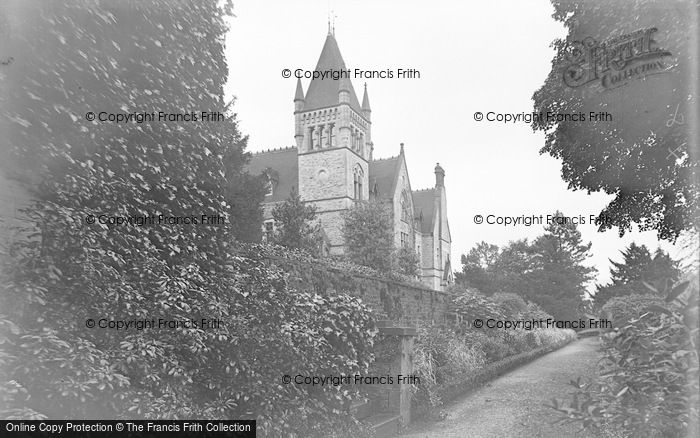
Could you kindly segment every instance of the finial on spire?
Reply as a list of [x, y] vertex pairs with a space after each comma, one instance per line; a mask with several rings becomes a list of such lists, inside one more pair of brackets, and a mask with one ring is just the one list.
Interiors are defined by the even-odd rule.
[[333, 10], [329, 10], [328, 15], [328, 35], [330, 35], [334, 36], [335, 34], [335, 21], [336, 15], [335, 15]]
[[364, 113], [365, 111], [365, 115], [368, 115], [371, 111], [368, 95], [367, 88], [367, 84], [365, 81], [364, 86], [364, 93], [361, 107]]
[[404, 143], [402, 143], [404, 142], [400, 143], [400, 154], [404, 154]]

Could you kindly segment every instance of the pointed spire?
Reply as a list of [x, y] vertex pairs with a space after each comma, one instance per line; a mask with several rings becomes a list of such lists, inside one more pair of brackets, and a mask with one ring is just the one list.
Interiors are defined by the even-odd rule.
[[365, 81], [364, 88], [364, 92], [362, 104], [362, 110], [367, 112], [371, 112], [371, 111], [367, 90], [367, 84]]
[[404, 143], [400, 143], [400, 155], [403, 155], [404, 153]]
[[296, 88], [295, 96], [294, 101], [304, 100], [304, 95], [302, 85], [300, 80], [298, 77]]
[[[329, 77], [312, 79], [308, 87], [305, 97], [304, 111], [307, 111], [335, 106], [339, 103], [339, 95], [341, 91], [349, 91], [349, 96], [348, 101], [352, 109], [359, 114], [363, 113], [357, 96], [350, 81], [345, 74], [338, 78]], [[332, 34], [328, 34], [315, 69], [319, 71], [336, 70], [334, 71], [348, 70], [338, 48], [337, 42]]]

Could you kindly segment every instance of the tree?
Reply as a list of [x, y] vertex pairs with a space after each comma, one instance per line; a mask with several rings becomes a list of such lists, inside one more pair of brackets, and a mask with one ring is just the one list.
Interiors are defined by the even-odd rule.
[[394, 249], [392, 223], [391, 216], [386, 205], [376, 200], [356, 202], [345, 214], [343, 233], [346, 245], [347, 256], [352, 262], [382, 271], [389, 272], [393, 269], [393, 253]]
[[556, 318], [561, 319], [578, 319], [581, 310], [582, 300], [586, 293], [586, 285], [592, 280], [596, 270], [584, 264], [590, 256], [591, 243], [583, 243], [580, 232], [576, 224], [567, 220], [563, 213], [557, 211], [553, 216], [554, 220], [545, 227], [545, 234], [536, 239], [533, 244], [533, 248], [536, 255], [535, 268], [529, 275], [529, 299], [538, 304], [546, 311]]
[[545, 227], [545, 234], [530, 242], [526, 239], [510, 242], [500, 250], [497, 246], [482, 242], [470, 251], [469, 256], [462, 256], [463, 268], [460, 277], [462, 284], [482, 287], [486, 294], [516, 294], [541, 306], [546, 312], [559, 319], [577, 319], [581, 307], [586, 285], [593, 277], [595, 269], [584, 265], [590, 254], [591, 243], [584, 244], [576, 225], [566, 220], [563, 214], [558, 211], [553, 216], [554, 220]]
[[320, 229], [320, 227], [316, 221], [316, 207], [312, 205], [308, 205], [303, 202], [294, 188], [289, 198], [282, 203], [275, 206], [272, 213], [275, 223], [276, 228], [274, 238], [274, 242], [283, 246], [290, 248], [307, 250], [312, 252], [316, 250]]
[[496, 285], [494, 279], [494, 266], [498, 259], [499, 255], [499, 249], [497, 245], [493, 245], [482, 241], [469, 251], [467, 255], [463, 254], [461, 258], [462, 266], [462, 272], [457, 272], [455, 276], [456, 282], [467, 288], [475, 288], [485, 294], [490, 295], [496, 292]]
[[496, 292], [514, 293], [523, 296], [528, 296], [532, 295], [529, 291], [533, 289], [530, 285], [530, 281], [537, 276], [532, 275], [536, 267], [536, 262], [537, 256], [533, 244], [526, 239], [509, 242], [502, 250], [492, 269], [492, 275]]
[[659, 282], [674, 281], [678, 280], [680, 273], [678, 262], [674, 260], [665, 252], [659, 248], [652, 256], [648, 248], [644, 245], [638, 245], [633, 242], [622, 252], [623, 262], [617, 262], [610, 260], [612, 266], [610, 270], [611, 276], [611, 282], [604, 286], [598, 285], [596, 293], [594, 298], [596, 305], [603, 306], [611, 297], [619, 297], [634, 294], [642, 294], [650, 292], [644, 283], [655, 286]]
[[[698, 1], [676, 2], [670, 8], [666, 0], [635, 0], [607, 1], [604, 6], [595, 2], [578, 2], [553, 0], [555, 18], [568, 28], [567, 40], [558, 40], [553, 43], [557, 50], [550, 73], [544, 84], [534, 95], [534, 112], [541, 114], [584, 114], [586, 122], [557, 122], [556, 118], [541, 117], [532, 121], [533, 129], [546, 132], [546, 143], [540, 151], [562, 161], [562, 176], [572, 190], [600, 191], [613, 196], [596, 221], [601, 231], [617, 227], [621, 236], [636, 223], [640, 230], [656, 230], [659, 238], [674, 241], [684, 229], [697, 232], [700, 227], [700, 177], [697, 154], [691, 153], [694, 142], [688, 120], [697, 113], [698, 99], [691, 86], [699, 81], [696, 70], [698, 37], [695, 31]], [[603, 111], [611, 115], [604, 120], [590, 120], [591, 114]], [[633, 41], [648, 41], [630, 53], [624, 50]], [[606, 41], [606, 46], [596, 46], [596, 42]]]
[[[220, 330], [113, 330], [85, 325], [91, 323], [149, 319], [175, 321], [222, 319], [237, 312], [220, 298], [231, 293], [231, 281], [223, 281], [230, 266], [228, 252], [231, 242], [229, 214], [224, 191], [228, 183], [223, 158], [234, 145], [224, 142], [220, 132], [237, 130], [234, 119], [219, 122], [169, 121], [169, 115], [193, 111], [224, 112], [223, 89], [228, 74], [222, 44], [226, 29], [226, 6], [212, 0], [174, 6], [161, 2], [143, 2], [128, 8], [106, 2], [17, 2], [12, 9], [22, 24], [7, 44], [24, 56], [25, 68], [8, 70], [10, 84], [3, 95], [10, 155], [19, 168], [32, 167], [41, 183], [36, 189], [37, 202], [28, 210], [30, 228], [40, 238], [19, 241], [9, 250], [13, 257], [5, 267], [0, 318], [16, 329], [9, 341], [9, 358], [2, 379], [19, 384], [30, 398], [19, 397], [10, 405], [26, 416], [57, 418], [113, 418], [126, 414], [144, 418], [209, 417], [207, 396], [225, 405], [229, 396], [215, 395], [222, 387], [208, 371], [236, 326]], [[132, 116], [130, 122], [108, 122], [110, 115]], [[223, 219], [204, 223], [203, 216]]]
[[396, 265], [399, 273], [411, 277], [416, 277], [418, 274], [420, 266], [419, 264], [420, 260], [416, 251], [408, 247], [400, 247], [395, 253]]
[[262, 202], [266, 193], [266, 181], [261, 175], [255, 176], [249, 174], [244, 168], [250, 159], [250, 153], [246, 151], [248, 137], [241, 134], [236, 123], [238, 117], [233, 111], [233, 101], [226, 106], [226, 119], [235, 123], [221, 124], [219, 136], [225, 143], [230, 145], [226, 150], [223, 157], [223, 161], [228, 182], [225, 192], [225, 199], [230, 208], [230, 222], [233, 226], [232, 234], [238, 241], [247, 243], [260, 242], [262, 237], [262, 225], [263, 219]]
[[[116, 2], [50, 2], [21, 0], [8, 7], [17, 26], [3, 43], [22, 56], [23, 67], [2, 70], [11, 86], [2, 87], [2, 127], [8, 147], [0, 148], [19, 169], [32, 168], [40, 184], [33, 188], [38, 199], [27, 208], [26, 239], [16, 239], [0, 259], [0, 344], [3, 350], [0, 371], [0, 418], [99, 418], [178, 419], [187, 418], [255, 418], [261, 433], [274, 437], [294, 431], [303, 436], [328, 436], [327, 430], [357, 430], [342, 410], [354, 395], [350, 389], [308, 387], [282, 388], [280, 384], [259, 385], [259, 381], [277, 382], [284, 373], [302, 372], [317, 375], [367, 373], [374, 333], [369, 311], [358, 299], [342, 295], [326, 297], [287, 288], [286, 273], [260, 260], [263, 249], [235, 243], [228, 190], [237, 178], [245, 158], [234, 118], [216, 122], [159, 120], [159, 115], [227, 111], [222, 95], [228, 72], [223, 45], [230, 8], [218, 0], [187, 2], [148, 1], [131, 3], [127, 9]], [[131, 122], [89, 120], [88, 111], [129, 117]], [[136, 119], [136, 115], [155, 110], [155, 120]], [[233, 206], [255, 211], [257, 202]]]

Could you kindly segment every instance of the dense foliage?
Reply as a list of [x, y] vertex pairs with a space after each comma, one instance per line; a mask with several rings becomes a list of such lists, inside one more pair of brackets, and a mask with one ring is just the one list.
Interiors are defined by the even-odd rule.
[[294, 188], [287, 199], [274, 207], [272, 214], [275, 221], [275, 232], [272, 239], [274, 243], [293, 249], [305, 250], [311, 253], [316, 253], [319, 245], [321, 229], [316, 219], [316, 207], [312, 205], [308, 205], [303, 202]]
[[659, 248], [653, 256], [645, 245], [638, 245], [633, 242], [622, 253], [623, 258], [622, 262], [615, 262], [611, 260], [612, 266], [610, 271], [611, 275], [611, 282], [604, 286], [598, 285], [594, 299], [597, 306], [602, 306], [613, 297], [626, 296], [635, 293], [648, 292], [645, 283], [663, 282], [670, 281], [674, 282], [679, 278], [680, 272], [677, 261], [673, 260], [668, 254]]
[[592, 279], [595, 269], [586, 264], [590, 255], [590, 243], [583, 243], [580, 232], [575, 224], [563, 221], [564, 215], [557, 211], [552, 217], [558, 218], [544, 228], [545, 233], [531, 242], [524, 240], [511, 242], [503, 248], [484, 242], [477, 244], [468, 254], [462, 256], [462, 271], [456, 274], [456, 281], [463, 286], [476, 289], [488, 295], [500, 292], [516, 294], [529, 301], [536, 303], [558, 320], [577, 319], [582, 310], [586, 286]]
[[396, 270], [401, 274], [414, 278], [419, 274], [420, 262], [417, 252], [411, 248], [407, 247], [401, 247], [395, 251]]
[[[600, 2], [577, 2], [565, 0], [551, 0], [554, 7], [553, 18], [567, 27], [567, 37], [553, 42], [557, 52], [552, 62], [552, 68], [544, 84], [534, 95], [534, 113], [584, 114], [587, 118], [585, 123], [538, 119], [533, 120], [533, 129], [546, 132], [546, 142], [541, 151], [561, 161], [563, 178], [571, 189], [605, 193], [614, 197], [601, 213], [598, 223], [601, 230], [617, 227], [621, 235], [635, 224], [642, 230], [655, 230], [660, 238], [674, 241], [683, 230], [698, 230], [700, 226], [700, 179], [697, 154], [693, 154], [692, 123], [688, 123], [698, 105], [698, 97], [692, 87], [698, 83], [697, 50], [690, 35], [697, 33], [698, 1], [640, 0], [620, 0]], [[644, 29], [655, 29], [649, 49], [657, 52], [637, 54], [630, 60], [627, 49], [619, 49], [610, 41], [607, 50], [598, 49], [599, 59], [585, 59], [595, 40], [599, 43]], [[636, 76], [651, 59], [654, 70], [644, 77], [633, 77], [615, 84], [600, 78], [628, 74]], [[590, 113], [603, 111], [612, 115], [607, 121], [589, 121]], [[658, 57], [668, 50], [671, 55]]]
[[[562, 421], [575, 422], [597, 434], [614, 434], [623, 436], [674, 437], [698, 436], [698, 408], [700, 401], [700, 389], [698, 385], [698, 293], [697, 284], [687, 292], [688, 281], [672, 287], [652, 291], [652, 296], [665, 297], [663, 305], [650, 304], [640, 316], [632, 318], [618, 330], [611, 330], [603, 335], [603, 357], [599, 378], [591, 382], [576, 381], [572, 382], [576, 390], [572, 401], [553, 400], [552, 407], [562, 414]], [[614, 304], [614, 298], [605, 306], [611, 308]]]
[[[289, 288], [285, 273], [265, 260], [260, 246], [243, 246], [236, 241], [247, 225], [236, 222], [259, 216], [258, 182], [243, 174], [245, 140], [232, 116], [221, 122], [154, 121], [115, 123], [86, 120], [87, 111], [114, 113], [216, 111], [232, 115], [222, 96], [228, 71], [222, 50], [229, 5], [218, 1], [174, 2], [154, 0], [123, 5], [112, 2], [21, 2], [15, 5], [20, 24], [8, 44], [22, 56], [22, 68], [7, 70], [13, 87], [3, 87], [3, 131], [8, 133], [12, 163], [34, 171], [36, 201], [26, 210], [25, 239], [15, 240], [2, 260], [0, 290], [0, 418], [108, 418], [187, 419], [256, 418], [262, 436], [329, 436], [329, 432], [357, 436], [358, 430], [346, 410], [354, 391], [282, 384], [282, 375], [366, 373], [375, 332], [370, 311], [358, 299], [340, 294], [331, 298]], [[155, 320], [155, 328], [142, 325], [120, 330], [99, 327], [108, 321], [138, 322]], [[181, 323], [162, 327], [160, 320]], [[238, 189], [249, 181], [252, 191]], [[133, 219], [121, 224], [109, 218]], [[202, 215], [216, 217], [210, 223]]]
[[[576, 339], [574, 330], [549, 329], [511, 330], [476, 328], [471, 322], [476, 318], [486, 321], [490, 318], [500, 320], [513, 319], [546, 319], [551, 317], [535, 304], [524, 302], [518, 295], [502, 294], [494, 298], [483, 295], [474, 290], [460, 290], [455, 287], [452, 291], [455, 295], [450, 310], [458, 314], [463, 324], [447, 327], [426, 327], [421, 330], [416, 341], [414, 361], [415, 371], [420, 377], [420, 384], [415, 386], [413, 404], [417, 416], [439, 417], [445, 400], [444, 396], [451, 393], [451, 387], [468, 384], [477, 385], [492, 377], [491, 370], [500, 367], [518, 363], [517, 355], [531, 353], [538, 349], [548, 351]], [[527, 360], [528, 355], [520, 360]]]
[[394, 262], [393, 255], [394, 251], [393, 230], [391, 215], [387, 205], [378, 200], [358, 201], [346, 212], [343, 230], [347, 256], [349, 260], [357, 264], [370, 267], [377, 270], [387, 272], [393, 269]]
[[639, 317], [646, 312], [649, 307], [653, 305], [663, 306], [663, 299], [650, 293], [646, 294], [634, 294], [623, 296], [616, 296], [607, 301], [601, 310], [603, 315], [612, 322], [612, 327], [624, 327], [632, 320]]

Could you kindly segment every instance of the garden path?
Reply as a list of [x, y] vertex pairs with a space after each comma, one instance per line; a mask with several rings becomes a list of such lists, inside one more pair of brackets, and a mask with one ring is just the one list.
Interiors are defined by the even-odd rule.
[[572, 399], [569, 395], [574, 389], [568, 382], [581, 376], [590, 378], [595, 375], [599, 358], [597, 338], [584, 338], [539, 358], [496, 379], [485, 386], [448, 405], [445, 410], [447, 414], [446, 418], [440, 422], [412, 425], [402, 438], [419, 438], [524, 437], [530, 438], [541, 437], [586, 437], [591, 435], [577, 432], [581, 427], [571, 424], [553, 424], [559, 417], [554, 410], [544, 405], [554, 397]]

